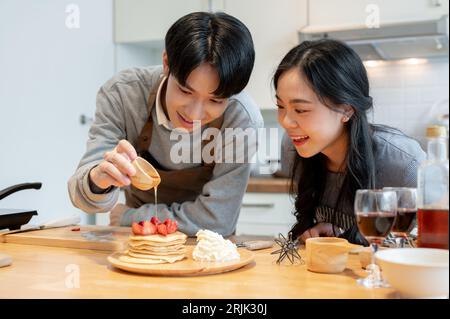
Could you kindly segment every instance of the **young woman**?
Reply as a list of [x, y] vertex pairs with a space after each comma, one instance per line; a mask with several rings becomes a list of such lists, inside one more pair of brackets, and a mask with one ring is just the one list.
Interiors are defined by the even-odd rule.
[[[98, 94], [95, 120], [89, 132], [87, 149], [75, 173], [68, 182], [70, 197], [74, 205], [88, 213], [111, 212], [111, 225], [129, 225], [134, 221], [148, 219], [156, 213], [154, 190], [142, 191], [130, 185], [130, 177], [136, 173], [131, 163], [139, 155], [147, 159], [159, 172], [162, 181], [158, 187], [158, 217], [176, 219], [181, 231], [193, 236], [200, 228], [206, 228], [227, 236], [233, 233], [236, 225], [242, 199], [250, 173], [250, 161], [233, 162], [181, 161], [174, 157], [171, 151], [181, 143], [171, 138], [174, 131], [187, 134], [188, 142], [194, 137], [194, 122], [200, 123], [202, 134], [208, 126], [222, 131], [226, 128], [257, 129], [264, 125], [259, 109], [252, 99], [242, 91], [247, 84], [253, 68], [255, 55], [251, 34], [242, 22], [224, 13], [197, 12], [186, 15], [175, 22], [167, 32], [163, 57], [163, 66], [134, 68], [122, 71], [103, 85]], [[197, 143], [186, 143], [190, 154], [204, 154]], [[126, 203], [115, 205], [119, 195], [119, 188], [125, 188]], [[248, 149], [255, 148], [248, 144]]]
[[369, 93], [369, 82], [363, 63], [355, 52], [345, 44], [332, 40], [307, 41], [294, 48], [284, 57], [275, 74], [273, 80], [278, 108], [278, 120], [286, 131], [282, 147], [282, 167], [285, 172], [289, 171], [292, 178], [292, 191], [296, 194], [295, 211], [297, 222], [292, 229], [293, 238], [299, 237], [303, 241], [310, 237], [327, 236], [341, 236], [356, 244], [368, 244], [357, 229], [353, 206], [356, 190], [394, 186], [416, 187], [416, 173], [419, 163], [425, 159], [425, 154], [418, 143], [395, 129], [383, 126], [368, 124], [367, 113], [372, 109], [373, 103]]

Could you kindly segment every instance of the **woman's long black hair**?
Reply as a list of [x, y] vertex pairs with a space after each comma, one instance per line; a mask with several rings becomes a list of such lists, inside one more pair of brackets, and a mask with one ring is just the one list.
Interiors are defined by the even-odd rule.
[[[350, 48], [341, 42], [329, 39], [314, 41], [306, 41], [290, 50], [281, 62], [275, 73], [273, 81], [276, 90], [279, 78], [284, 72], [295, 68], [305, 76], [310, 86], [323, 104], [338, 112], [343, 112], [342, 105], [352, 106], [354, 113], [346, 124], [349, 140], [343, 182], [334, 208], [335, 212], [343, 212], [342, 207], [353, 207], [354, 198], [357, 189], [375, 188], [375, 164], [372, 137], [373, 126], [368, 123], [367, 114], [373, 106], [372, 99], [369, 93], [369, 83], [366, 70], [359, 56]], [[297, 154], [293, 165], [291, 189], [296, 195], [295, 204], [295, 214], [297, 221], [291, 231], [294, 239], [314, 225], [315, 208], [320, 206], [320, 201], [325, 189], [327, 173], [326, 156], [320, 153], [310, 158], [302, 158]], [[365, 240], [360, 236], [356, 224], [348, 233], [348, 239], [353, 242], [366, 244]]]

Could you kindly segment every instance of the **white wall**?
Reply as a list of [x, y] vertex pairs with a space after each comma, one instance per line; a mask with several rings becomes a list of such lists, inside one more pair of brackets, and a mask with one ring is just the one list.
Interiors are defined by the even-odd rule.
[[371, 87], [371, 95], [374, 99], [374, 103], [373, 122], [385, 124], [402, 129], [405, 133], [416, 138], [421, 142], [422, 146], [426, 149], [426, 143], [425, 132], [427, 125], [436, 122], [437, 116], [449, 112], [448, 106], [449, 92], [449, 65], [448, 61], [430, 61], [416, 65], [397, 63], [387, 63], [379, 66], [367, 68]]
[[[114, 72], [112, 21], [112, 0], [77, 0], [71, 1], [49, 0], [44, 1], [24, 0], [0, 0], [0, 185], [0, 189], [19, 183], [36, 181], [43, 182], [42, 190], [27, 190], [12, 195], [0, 201], [0, 208], [22, 208], [37, 209], [40, 216], [32, 220], [39, 222], [77, 212], [87, 221], [86, 215], [71, 205], [67, 190], [67, 181], [74, 171], [85, 149], [88, 126], [79, 125], [79, 115], [84, 113], [90, 116], [94, 115], [96, 91]], [[78, 5], [80, 12], [80, 29], [70, 29], [66, 27], [66, 5], [72, 3]]]

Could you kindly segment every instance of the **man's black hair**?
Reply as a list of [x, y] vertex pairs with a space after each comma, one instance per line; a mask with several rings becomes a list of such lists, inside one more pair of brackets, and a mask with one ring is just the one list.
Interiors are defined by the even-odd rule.
[[173, 75], [181, 85], [185, 86], [187, 78], [192, 71], [201, 64], [208, 63], [218, 71], [220, 84], [214, 93], [216, 97], [227, 98], [242, 91], [248, 83], [254, 65], [255, 53], [251, 35], [247, 27], [239, 20], [225, 13], [194, 12], [183, 16], [172, 25], [165, 36], [165, 47], [168, 57], [169, 73]]

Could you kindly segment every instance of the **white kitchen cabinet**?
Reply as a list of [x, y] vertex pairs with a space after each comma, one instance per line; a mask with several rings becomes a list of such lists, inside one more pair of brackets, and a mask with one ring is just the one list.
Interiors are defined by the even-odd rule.
[[221, 5], [223, 0], [212, 0], [214, 1], [203, 0], [115, 0], [114, 5], [115, 31], [114, 35], [116, 43], [125, 43], [144, 42], [159, 41], [163, 40], [168, 29], [174, 22], [187, 13], [198, 11], [208, 11], [211, 5], [211, 10], [221, 10]]
[[296, 221], [293, 211], [294, 203], [292, 198], [286, 193], [246, 193], [244, 196], [240, 214], [237, 225], [236, 232], [237, 235], [253, 235], [276, 236], [280, 233], [286, 236], [289, 231]]
[[378, 15], [380, 24], [399, 22], [406, 22], [438, 19], [443, 15], [448, 14], [449, 4], [449, 0], [344, 0], [334, 1], [332, 0], [309, 0], [309, 26], [313, 28], [342, 28], [366, 25], [366, 19], [369, 25], [372, 25], [373, 19]]
[[275, 104], [274, 93], [271, 82], [274, 73], [283, 56], [293, 47], [298, 44], [298, 31], [306, 24], [306, 0], [280, 0], [276, 1], [270, 0], [225, 0], [224, 8], [225, 12], [238, 18], [247, 26], [252, 34], [255, 47], [256, 55], [255, 66], [248, 86], [246, 90], [254, 99], [261, 109], [274, 109]]

